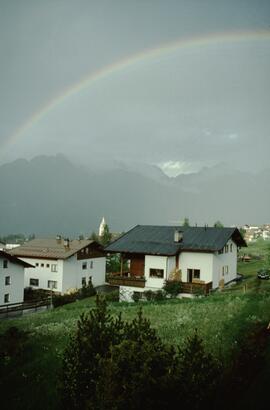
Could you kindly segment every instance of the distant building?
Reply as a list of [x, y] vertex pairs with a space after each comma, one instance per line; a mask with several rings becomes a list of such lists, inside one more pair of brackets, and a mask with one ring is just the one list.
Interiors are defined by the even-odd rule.
[[37, 238], [27, 242], [21, 246], [13, 249], [9, 251], [11, 254], [21, 258], [22, 260], [35, 266], [34, 270], [26, 268], [24, 286], [27, 287], [40, 288], [48, 290], [51, 289], [56, 292], [65, 293], [74, 289], [79, 289], [91, 279], [94, 287], [105, 283], [105, 272], [106, 258], [101, 245], [94, 241], [90, 240], [73, 240], [65, 239], [58, 235], [55, 239], [40, 239]]

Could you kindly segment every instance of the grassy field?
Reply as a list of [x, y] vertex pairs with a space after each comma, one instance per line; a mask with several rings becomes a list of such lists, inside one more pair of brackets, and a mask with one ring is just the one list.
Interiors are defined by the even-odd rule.
[[[153, 326], [164, 341], [171, 344], [183, 346], [187, 336], [192, 334], [196, 328], [203, 339], [206, 349], [226, 361], [229, 360], [232, 349], [252, 323], [260, 323], [266, 326], [270, 320], [270, 281], [263, 281], [256, 278], [256, 271], [265, 263], [264, 259], [254, 260], [247, 262], [239, 262], [238, 271], [244, 275], [244, 281], [223, 291], [215, 291], [210, 296], [192, 299], [177, 299], [156, 303], [143, 303], [143, 313], [151, 322]], [[88, 311], [94, 306], [95, 298], [89, 298], [49, 311], [29, 315], [16, 319], [0, 321], [0, 334], [12, 325], [29, 332], [30, 338], [30, 344], [26, 354], [16, 364], [12, 363], [8, 364], [2, 377], [2, 387], [5, 392], [5, 400], [9, 409], [56, 409], [58, 404], [57, 387], [57, 381], [61, 366], [62, 354], [70, 336], [75, 330], [77, 321], [82, 313]], [[131, 320], [138, 312], [138, 304], [115, 303], [108, 304], [112, 314], [116, 315], [121, 312], [124, 319]], [[264, 383], [270, 376], [263, 368], [261, 377]], [[262, 385], [254, 380], [254, 390], [258, 389]], [[247, 402], [252, 404], [252, 397]]]

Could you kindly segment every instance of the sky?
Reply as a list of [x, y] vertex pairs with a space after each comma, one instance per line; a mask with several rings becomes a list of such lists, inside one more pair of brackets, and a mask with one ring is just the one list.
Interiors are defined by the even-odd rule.
[[257, 172], [269, 167], [270, 136], [270, 0], [52, 0], [51, 0], [0, 0], [0, 164], [19, 158], [31, 158], [37, 155], [61, 153], [78, 163], [104, 167], [115, 162], [156, 164], [170, 176], [197, 171], [204, 167], [224, 163], [237, 169]]

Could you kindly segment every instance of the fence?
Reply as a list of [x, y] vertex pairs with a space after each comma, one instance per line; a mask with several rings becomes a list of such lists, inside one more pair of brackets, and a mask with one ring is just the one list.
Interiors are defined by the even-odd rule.
[[14, 313], [23, 314], [24, 311], [29, 310], [34, 310], [36, 311], [42, 307], [47, 307], [47, 310], [51, 305], [51, 298], [44, 298], [46, 299], [42, 299], [33, 301], [19, 303], [15, 303], [6, 305], [0, 305], [0, 318], [7, 317], [8, 317], [10, 313]]

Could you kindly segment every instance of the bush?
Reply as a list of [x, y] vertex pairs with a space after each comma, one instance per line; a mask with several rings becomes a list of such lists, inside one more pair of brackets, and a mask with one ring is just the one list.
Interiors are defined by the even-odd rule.
[[87, 298], [85, 297], [90, 297], [96, 295], [96, 291], [93, 286], [91, 279], [90, 278], [87, 285], [84, 284], [82, 288], [79, 290], [78, 295], [80, 299]]
[[160, 301], [165, 299], [166, 297], [166, 295], [164, 291], [160, 290], [156, 291], [149, 290], [144, 292], [142, 296], [146, 298], [147, 301]]
[[104, 295], [107, 302], [119, 302], [119, 290], [117, 290], [107, 293]]
[[166, 281], [166, 282], [163, 288], [165, 292], [171, 296], [172, 297], [176, 297], [181, 291], [181, 287], [182, 285], [180, 281]]
[[44, 299], [49, 297], [51, 293], [51, 291], [43, 289], [34, 289], [31, 287], [27, 287], [25, 288], [24, 289], [24, 301], [30, 301]]
[[61, 294], [57, 295], [55, 293], [52, 300], [54, 308], [65, 305], [66, 304], [74, 302], [79, 298], [79, 295], [77, 291], [76, 293], [60, 295]]
[[142, 297], [143, 293], [141, 292], [134, 291], [132, 295], [132, 298], [134, 302], [140, 302], [138, 301], [142, 299]]

